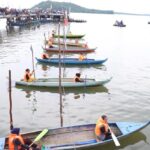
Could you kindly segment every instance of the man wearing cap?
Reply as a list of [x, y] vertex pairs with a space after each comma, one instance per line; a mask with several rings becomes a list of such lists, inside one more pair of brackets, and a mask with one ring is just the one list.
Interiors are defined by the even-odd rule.
[[22, 137], [19, 133], [20, 132], [20, 128], [14, 128], [11, 130], [11, 134], [9, 135], [8, 142], [9, 146], [9, 150], [18, 150], [25, 149], [29, 149], [29, 147], [27, 145], [26, 146]]

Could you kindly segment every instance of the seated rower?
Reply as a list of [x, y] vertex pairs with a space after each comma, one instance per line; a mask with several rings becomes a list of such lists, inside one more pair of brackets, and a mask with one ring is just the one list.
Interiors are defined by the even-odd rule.
[[53, 38], [56, 32], [54, 31], [56, 30], [52, 30], [52, 36]]
[[53, 39], [51, 37], [48, 42], [49, 49], [50, 48], [54, 48], [53, 43]]
[[80, 53], [79, 57], [79, 61], [82, 61], [87, 58], [81, 53]]
[[44, 53], [42, 55], [42, 59], [48, 59], [49, 58], [48, 54]]
[[95, 131], [95, 133], [97, 141], [102, 141], [107, 140], [111, 138], [111, 134], [109, 128], [107, 117], [106, 115], [102, 115], [98, 120], [96, 124]]
[[13, 128], [11, 131], [11, 132], [8, 138], [8, 142], [9, 150], [30, 150], [28, 149], [33, 150], [40, 150], [40, 148], [38, 148], [36, 144], [32, 144], [31, 149], [29, 145], [33, 142], [29, 139], [23, 139], [23, 137], [19, 134], [20, 130], [20, 128]]
[[30, 72], [30, 69], [26, 68], [28, 69], [25, 70], [24, 81], [28, 82], [32, 82], [34, 79], [32, 76], [34, 72], [33, 70], [31, 74]]
[[85, 81], [80, 78], [81, 74], [80, 73], [76, 73], [76, 75], [74, 81], [77, 82], [83, 82]]
[[88, 44], [86, 43], [87, 44], [82, 44], [83, 49], [84, 48], [88, 48]]

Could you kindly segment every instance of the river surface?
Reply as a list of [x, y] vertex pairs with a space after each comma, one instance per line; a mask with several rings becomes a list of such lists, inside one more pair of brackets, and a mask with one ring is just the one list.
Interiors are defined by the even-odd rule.
[[[63, 102], [63, 120], [60, 119], [60, 103], [58, 89], [21, 88], [15, 87], [15, 82], [23, 78], [25, 68], [30, 68], [32, 71], [32, 59], [30, 47], [32, 45], [35, 57], [41, 57], [44, 38], [44, 33], [48, 36], [53, 29], [58, 29], [58, 24], [49, 24], [41, 25], [40, 28], [26, 28], [20, 29], [16, 28], [6, 33], [5, 26], [5, 20], [0, 20], [0, 137], [8, 135], [10, 127], [9, 104], [8, 81], [8, 70], [10, 69], [12, 73], [12, 96], [13, 106], [12, 110], [13, 122], [14, 127], [20, 127], [22, 132], [26, 132], [33, 131], [45, 128], [51, 128], [90, 123], [95, 123], [97, 119], [100, 115], [105, 114], [108, 116], [110, 122], [123, 121], [139, 121], [144, 122], [150, 120], [150, 37], [150, 25], [148, 25], [149, 17], [144, 16], [110, 15], [84, 14], [71, 14], [74, 18], [87, 20], [87, 23], [71, 23], [70, 28], [71, 32], [77, 34], [86, 34], [84, 38], [90, 47], [97, 47], [96, 52], [86, 56], [89, 58], [97, 58], [101, 59], [108, 58], [108, 60], [104, 66], [99, 66], [93, 67], [89, 66], [83, 67], [76, 67], [62, 68], [63, 76], [68, 77], [74, 77], [76, 72], [81, 72], [83, 79], [84, 77], [99, 79], [105, 79], [112, 76], [114, 78], [103, 87], [87, 88], [72, 90], [64, 89]], [[121, 147], [116, 148], [113, 143], [109, 145], [101, 147], [97, 149], [111, 150], [115, 149], [126, 150], [150, 150], [150, 128], [149, 126], [139, 132], [121, 141]], [[58, 67], [38, 64], [35, 59], [35, 63], [36, 77], [58, 77]], [[124, 28], [114, 27], [113, 25], [116, 20], [120, 20], [122, 19], [127, 26]], [[78, 55], [70, 55], [70, 57], [78, 57]], [[53, 55], [53, 57], [57, 57], [57, 55]]]

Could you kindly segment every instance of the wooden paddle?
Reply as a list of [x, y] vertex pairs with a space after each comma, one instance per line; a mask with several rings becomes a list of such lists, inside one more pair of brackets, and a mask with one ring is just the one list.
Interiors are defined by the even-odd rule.
[[30, 147], [36, 142], [40, 140], [48, 131], [48, 129], [44, 129], [34, 140], [29, 146]]
[[13, 128], [13, 123], [12, 110], [12, 97], [11, 92], [12, 94], [11, 85], [11, 70], [9, 70], [9, 104], [10, 108], [9, 108], [10, 122], [10, 130], [14, 129]]
[[120, 146], [120, 144], [117, 138], [113, 132], [112, 131], [110, 127], [108, 126], [109, 129], [113, 140], [116, 146]]
[[34, 62], [34, 55], [32, 46], [31, 44], [30, 48], [32, 55], [32, 65], [33, 69], [34, 73], [33, 71], [34, 75], [34, 79], [35, 79], [35, 75]]

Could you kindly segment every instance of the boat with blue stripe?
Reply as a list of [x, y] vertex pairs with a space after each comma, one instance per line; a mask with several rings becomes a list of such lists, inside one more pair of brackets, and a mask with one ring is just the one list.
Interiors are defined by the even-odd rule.
[[[70, 65], [97, 65], [97, 64], [101, 65], [107, 61], [108, 60], [107, 58], [105, 59], [100, 60], [90, 59], [83, 59], [82, 61], [77, 58], [61, 58], [60, 60], [61, 64]], [[49, 64], [54, 65], [59, 65], [59, 58], [54, 58], [44, 59], [36, 58], [37, 61], [41, 63]]]
[[[57, 128], [53, 129], [49, 129], [48, 131], [40, 141], [40, 143], [42, 146], [42, 150], [71, 150], [78, 149], [76, 150], [85, 149], [90, 149], [101, 146], [102, 145], [109, 144], [113, 142], [113, 140], [111, 139], [103, 141], [97, 141], [95, 137], [94, 128], [95, 130], [95, 124], [87, 124], [83, 125], [79, 125], [66, 127]], [[127, 137], [140, 130], [146, 127], [150, 122], [117, 122], [113, 123], [109, 123], [109, 125], [112, 131], [116, 136], [118, 140]], [[27, 134], [22, 134], [22, 135], [24, 139], [29, 138], [33, 141], [41, 131], [34, 131], [36, 132], [25, 133]], [[7, 149], [8, 149], [8, 138], [1, 138], [0, 141], [1, 148], [0, 150]]]

